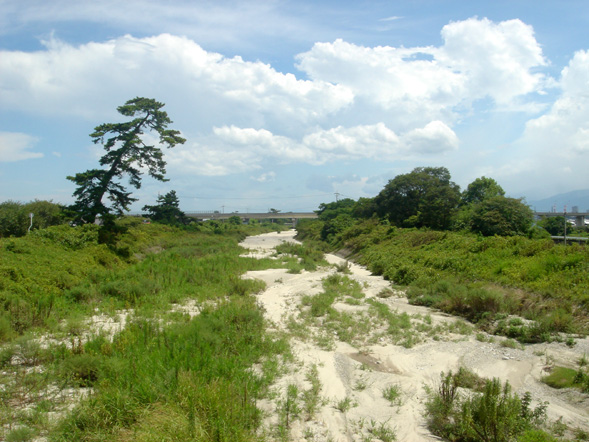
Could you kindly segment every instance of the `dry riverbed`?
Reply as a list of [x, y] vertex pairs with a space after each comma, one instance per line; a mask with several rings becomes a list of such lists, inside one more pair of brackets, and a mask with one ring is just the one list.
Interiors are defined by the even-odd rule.
[[[506, 347], [503, 338], [482, 335], [460, 319], [422, 307], [409, 305], [402, 292], [391, 291], [389, 282], [354, 264], [350, 264], [348, 277], [358, 282], [366, 296], [355, 306], [338, 301], [333, 307], [358, 318], [358, 334], [346, 343], [334, 332], [327, 336], [320, 322], [306, 322], [298, 329], [296, 324], [305, 318], [301, 301], [304, 295], [313, 295], [322, 292], [322, 279], [341, 270], [346, 261], [333, 255], [327, 255], [328, 262], [332, 264], [317, 271], [291, 274], [281, 269], [248, 272], [244, 277], [262, 279], [268, 288], [257, 296], [273, 329], [290, 333], [296, 361], [274, 388], [274, 398], [259, 405], [266, 411], [266, 432], [276, 438], [278, 428], [284, 425], [285, 410], [289, 411], [288, 430], [290, 440], [335, 441], [385, 440], [394, 432], [398, 441], [439, 441], [425, 427], [424, 404], [427, 396], [425, 386], [437, 387], [441, 373], [465, 367], [486, 378], [496, 377], [509, 382], [520, 397], [529, 390], [535, 403], [548, 402], [547, 414], [551, 422], [560, 419], [571, 428], [589, 429], [589, 401], [587, 396], [572, 390], [555, 390], [540, 381], [554, 365], [576, 368], [578, 360], [589, 352], [589, 339], [577, 339], [574, 347], [570, 348], [561, 343]], [[402, 340], [391, 339], [376, 321], [373, 325], [367, 313], [369, 298], [385, 304], [391, 311], [409, 316], [413, 327]], [[296, 231], [272, 233], [247, 238], [241, 245], [249, 250], [248, 256], [258, 257], [271, 256], [276, 246], [285, 241], [294, 241]], [[310, 413], [301, 412], [314, 386], [320, 385], [318, 406]], [[393, 401], [385, 399], [382, 392], [393, 390], [399, 394]], [[382, 297], [383, 290], [389, 290], [391, 296]], [[290, 385], [292, 390], [290, 404], [287, 393]]]

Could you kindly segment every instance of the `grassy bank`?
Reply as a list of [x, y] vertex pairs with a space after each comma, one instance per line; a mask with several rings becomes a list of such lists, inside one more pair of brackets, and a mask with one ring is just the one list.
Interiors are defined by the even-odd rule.
[[[278, 372], [279, 361], [289, 357], [287, 341], [266, 333], [263, 316], [251, 294], [263, 289], [263, 283], [239, 278], [245, 271], [280, 266], [282, 261], [241, 257], [238, 241], [247, 235], [260, 233], [270, 228], [214, 225], [190, 231], [155, 224], [147, 225], [131, 219], [122, 222], [125, 231], [111, 247], [99, 244], [97, 226], [52, 227], [21, 238], [0, 240], [0, 285], [2, 345], [0, 349], [1, 383], [0, 425], [3, 439], [24, 441], [42, 435], [54, 441], [171, 440], [257, 440], [261, 417], [256, 405]], [[127, 315], [127, 324], [112, 336], [99, 331], [89, 332], [89, 317], [98, 313], [116, 318], [121, 311]], [[195, 315], [172, 308], [189, 300], [197, 305], [199, 313]]]
[[[531, 239], [519, 236], [509, 237], [485, 237], [464, 233], [395, 228], [377, 221], [364, 221], [355, 223], [332, 238], [330, 245], [333, 249], [345, 250], [376, 274], [381, 274], [395, 284], [406, 287], [410, 302], [434, 307], [450, 313], [461, 315], [489, 330], [528, 342], [534, 342], [552, 339], [559, 333], [588, 333], [587, 309], [589, 302], [589, 249], [578, 245], [565, 246], [555, 245], [550, 239]], [[321, 228], [321, 221], [299, 225], [299, 233], [302, 238], [318, 241]], [[507, 318], [508, 315], [516, 315], [533, 322]]]

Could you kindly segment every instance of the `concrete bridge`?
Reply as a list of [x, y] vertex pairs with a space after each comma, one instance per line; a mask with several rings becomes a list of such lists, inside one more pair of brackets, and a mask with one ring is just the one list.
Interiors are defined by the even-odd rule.
[[246, 221], [252, 219], [264, 220], [283, 219], [291, 219], [295, 224], [298, 219], [313, 219], [318, 217], [315, 212], [284, 212], [272, 213], [268, 212], [264, 213], [241, 213], [237, 212], [229, 213], [221, 213], [212, 211], [210, 212], [185, 212], [186, 216], [200, 220], [226, 220], [232, 217], [237, 216], [243, 220], [241, 221]]
[[535, 212], [535, 215], [542, 219], [546, 217], [551, 217], [560, 216], [568, 218], [575, 217], [575, 224], [578, 228], [585, 225], [585, 221], [589, 216], [589, 212]]

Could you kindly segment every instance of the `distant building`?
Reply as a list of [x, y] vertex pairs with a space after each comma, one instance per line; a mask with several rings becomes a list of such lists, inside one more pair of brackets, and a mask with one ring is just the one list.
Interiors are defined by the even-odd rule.
[[572, 213], [578, 213], [579, 211], [579, 210], [578, 206], [572, 206]]

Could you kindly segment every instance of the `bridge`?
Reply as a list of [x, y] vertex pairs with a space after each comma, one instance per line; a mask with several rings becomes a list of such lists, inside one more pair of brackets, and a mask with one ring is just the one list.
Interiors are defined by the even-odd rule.
[[238, 216], [240, 218], [244, 221], [252, 219], [264, 220], [285, 219], [291, 219], [296, 225], [296, 221], [300, 219], [314, 219], [318, 217], [315, 212], [280, 212], [276, 213], [272, 212], [258, 213], [241, 213], [237, 212], [229, 213], [221, 213], [213, 211], [208, 212], [185, 212], [186, 216], [202, 221], [205, 220], [226, 220], [232, 217]]
[[575, 224], [578, 228], [585, 225], [585, 221], [589, 216], [589, 212], [535, 212], [535, 215], [541, 219], [547, 217], [554, 217], [559, 216], [568, 218], [573, 217], [575, 218]]

